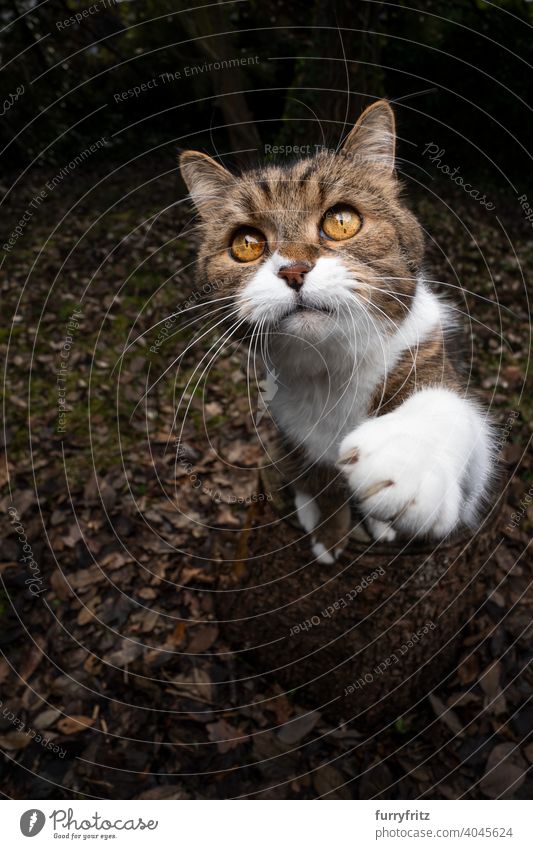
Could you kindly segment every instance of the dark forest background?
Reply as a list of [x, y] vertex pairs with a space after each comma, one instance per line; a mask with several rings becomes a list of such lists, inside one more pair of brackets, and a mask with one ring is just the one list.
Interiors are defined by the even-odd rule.
[[[107, 0], [0, 0], [0, 248], [0, 360], [4, 367], [4, 426], [0, 435], [0, 795], [10, 798], [214, 799], [219, 798], [492, 799], [533, 797], [532, 565], [527, 553], [533, 529], [533, 395], [526, 382], [531, 360], [530, 305], [524, 272], [533, 262], [530, 90], [533, 59], [533, 2], [325, 0], [128, 0], [115, 4]], [[468, 384], [482, 393], [498, 432], [502, 509], [486, 521], [498, 541], [489, 557], [464, 550], [465, 575], [475, 574], [476, 610], [457, 634], [457, 658], [434, 687], [423, 668], [409, 700], [366, 734], [340, 691], [327, 694], [339, 707], [340, 726], [306, 692], [307, 662], [294, 664], [295, 685], [288, 691], [247, 648], [259, 638], [245, 619], [240, 642], [227, 637], [218, 592], [228, 564], [239, 581], [256, 509], [270, 416], [259, 419], [259, 378], [243, 347], [223, 330], [211, 300], [200, 298], [195, 261], [200, 235], [177, 172], [177, 148], [198, 148], [237, 164], [266, 154], [265, 145], [336, 145], [368, 103], [381, 96], [392, 99], [398, 120], [399, 162], [409, 200], [427, 234], [426, 277], [455, 310]], [[376, 632], [383, 627], [381, 592], [407, 628], [411, 607], [398, 602], [392, 583], [419, 572], [394, 556], [384, 584], [376, 584]], [[287, 553], [287, 563], [306, 589], [319, 579], [305, 542]], [[26, 539], [39, 570], [39, 595], [27, 590]], [[256, 611], [266, 616], [272, 607], [270, 577]], [[374, 644], [370, 623], [360, 613], [362, 640]], [[475, 190], [470, 194], [449, 176], [456, 169]], [[328, 574], [331, 605], [344, 593]], [[346, 684], [371, 670], [366, 660], [356, 675], [347, 667]], [[381, 660], [391, 656], [391, 643], [375, 642]], [[280, 521], [268, 546], [291, 529]], [[373, 570], [355, 560], [356, 580]], [[424, 150], [431, 143], [441, 152], [432, 162]], [[20, 516], [24, 537], [10, 517], [10, 507]], [[375, 595], [364, 593], [360, 603], [373, 607]]]
[[[120, 162], [145, 153], [155, 146], [160, 156], [173, 158], [177, 146], [194, 146], [217, 152], [261, 150], [264, 143], [337, 143], [345, 128], [374, 97], [384, 95], [397, 102], [402, 159], [410, 161], [414, 144], [438, 143], [456, 164], [496, 181], [501, 171], [520, 179], [530, 160], [524, 145], [530, 112], [525, 103], [531, 79], [533, 4], [519, 0], [490, 3], [483, 0], [397, 0], [391, 3], [372, 0], [259, 2], [255, 0], [202, 4], [161, 0], [116, 4], [103, 0], [80, 21], [64, 22], [90, 5], [56, 0], [41, 5], [3, 0], [0, 4], [3, 99], [24, 87], [24, 91], [0, 121], [0, 141], [5, 165], [18, 168], [34, 164], [62, 163], [104, 135], [108, 141], [107, 158]], [[238, 58], [250, 63], [221, 70], [186, 71], [195, 66]], [[158, 84], [118, 102], [114, 96], [154, 79]], [[160, 78], [179, 72], [178, 79]]]

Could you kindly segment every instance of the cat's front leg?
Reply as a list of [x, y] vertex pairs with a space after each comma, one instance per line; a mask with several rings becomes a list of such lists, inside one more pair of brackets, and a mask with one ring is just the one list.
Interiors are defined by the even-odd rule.
[[307, 492], [296, 490], [295, 497], [295, 505], [298, 519], [301, 526], [311, 537], [311, 546], [313, 554], [317, 561], [324, 564], [333, 564], [340, 555], [346, 543], [350, 528], [350, 509], [346, 499], [339, 500], [326, 491], [320, 493], [314, 497]]
[[344, 439], [340, 448], [339, 463], [363, 513], [368, 519], [369, 529], [376, 538], [392, 539], [396, 530], [410, 536], [427, 535], [438, 539], [446, 536], [462, 523], [472, 523], [489, 482], [491, 463], [491, 446], [490, 429], [481, 413], [472, 402], [445, 388], [428, 388], [416, 392], [392, 412], [366, 421]]

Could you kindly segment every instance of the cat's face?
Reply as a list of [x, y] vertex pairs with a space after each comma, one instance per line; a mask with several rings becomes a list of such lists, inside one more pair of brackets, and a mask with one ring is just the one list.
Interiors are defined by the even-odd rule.
[[422, 258], [422, 231], [412, 214], [401, 204], [394, 168], [394, 117], [389, 105], [382, 101], [365, 110], [339, 153], [324, 152], [286, 167], [267, 167], [235, 177], [204, 154], [189, 151], [181, 155], [182, 173], [201, 216], [199, 265], [204, 279], [214, 285], [216, 297], [231, 293], [235, 300], [235, 316], [262, 330], [273, 331], [287, 339], [304, 339], [314, 344], [336, 336], [365, 337], [390, 332], [406, 317], [416, 286], [416, 274]]

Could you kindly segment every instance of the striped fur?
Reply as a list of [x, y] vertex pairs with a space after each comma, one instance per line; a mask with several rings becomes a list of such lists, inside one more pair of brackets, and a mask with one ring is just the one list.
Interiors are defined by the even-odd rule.
[[[403, 203], [393, 167], [395, 138], [393, 112], [383, 101], [364, 112], [339, 153], [324, 152], [284, 167], [268, 166], [237, 177], [203, 154], [187, 152], [181, 156], [182, 173], [200, 214], [199, 273], [220, 294], [231, 294], [238, 319], [252, 328], [268, 358], [267, 368], [278, 376], [277, 389], [269, 408], [288, 449], [277, 459], [280, 472], [293, 486], [302, 527], [312, 533], [315, 555], [328, 563], [341, 548], [350, 526], [348, 501], [355, 498], [374, 534], [391, 540], [397, 532], [444, 536], [464, 521], [473, 521], [489, 480], [491, 463], [490, 430], [476, 406], [466, 398], [448, 353], [449, 312], [422, 278], [423, 240], [420, 225]], [[356, 209], [364, 224], [354, 237], [336, 242], [325, 237], [320, 223], [328, 208], [345, 203]], [[265, 254], [250, 263], [236, 262], [229, 249], [234, 232], [244, 226], [256, 228], [265, 236]], [[277, 272], [294, 263], [306, 265], [309, 270], [298, 292]]]

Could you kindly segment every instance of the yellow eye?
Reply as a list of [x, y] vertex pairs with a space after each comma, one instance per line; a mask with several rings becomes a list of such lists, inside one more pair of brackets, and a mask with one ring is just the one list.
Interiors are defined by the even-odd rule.
[[343, 204], [337, 204], [329, 209], [325, 214], [322, 220], [321, 227], [324, 235], [328, 238], [336, 241], [349, 239], [355, 235], [361, 229], [362, 223], [362, 218], [353, 207]]
[[242, 227], [234, 234], [231, 245], [231, 254], [234, 259], [240, 262], [249, 262], [258, 259], [264, 252], [266, 245], [266, 240], [264, 235], [259, 231], [252, 228]]

